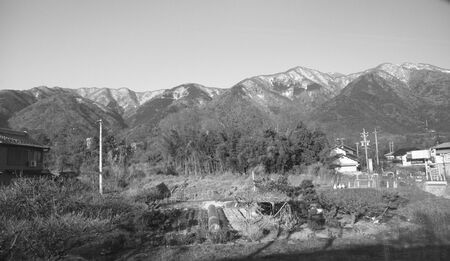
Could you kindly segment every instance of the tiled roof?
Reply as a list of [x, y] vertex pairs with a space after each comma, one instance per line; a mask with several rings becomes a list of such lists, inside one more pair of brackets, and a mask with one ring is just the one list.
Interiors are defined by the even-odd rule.
[[345, 154], [347, 155], [343, 155], [341, 156], [346, 157], [355, 161], [359, 162], [359, 158], [355, 155], [349, 154]]
[[411, 148], [404, 148], [396, 150], [393, 154], [393, 156], [402, 156], [406, 154], [407, 154], [407, 152], [415, 150], [419, 150], [418, 149], [414, 147], [409, 147]]
[[436, 149], [439, 149], [450, 148], [450, 142], [444, 142], [446, 143], [442, 143], [437, 145], [432, 148]]
[[0, 144], [4, 144], [19, 145], [33, 147], [46, 148], [48, 148], [40, 144], [29, 136], [28, 133], [24, 132], [14, 131], [13, 130], [0, 128]]
[[350, 150], [354, 152], [355, 153], [356, 153], [356, 149], [348, 146], [346, 145], [337, 145], [335, 146], [331, 149], [339, 148], [345, 150]]

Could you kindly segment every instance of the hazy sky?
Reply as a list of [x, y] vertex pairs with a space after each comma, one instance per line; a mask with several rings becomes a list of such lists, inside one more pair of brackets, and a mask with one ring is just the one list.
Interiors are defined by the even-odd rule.
[[141, 0], [0, 0], [0, 89], [26, 89], [42, 85], [74, 88], [85, 87], [106, 87], [115, 88], [126, 87], [138, 91], [172, 88], [182, 83], [193, 82], [215, 87], [230, 87], [245, 78], [256, 75], [280, 72], [296, 66], [304, 66], [327, 72], [352, 73], [370, 68], [384, 62], [423, 62], [450, 69], [450, 2], [443, 0], [385, 0], [381, 1], [347, 0], [272, 0], [196, 0], [162, 1]]

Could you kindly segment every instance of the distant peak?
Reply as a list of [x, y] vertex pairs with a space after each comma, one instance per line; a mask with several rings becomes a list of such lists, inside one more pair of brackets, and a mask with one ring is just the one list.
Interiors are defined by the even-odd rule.
[[173, 89], [181, 88], [194, 87], [200, 88], [204, 87], [206, 87], [202, 85], [197, 83], [184, 83], [186, 84], [182, 84], [175, 87]]
[[403, 62], [405, 63], [400, 64], [388, 63], [383, 63], [374, 68], [387, 71], [402, 70], [406, 69], [407, 70], [430, 70], [446, 72], [450, 72], [450, 70], [438, 67], [433, 65], [422, 63]]
[[433, 65], [422, 63], [414, 63], [406, 62], [402, 64], [401, 65], [402, 68], [420, 70], [434, 70], [446, 72], [450, 72], [450, 70], [438, 67]]

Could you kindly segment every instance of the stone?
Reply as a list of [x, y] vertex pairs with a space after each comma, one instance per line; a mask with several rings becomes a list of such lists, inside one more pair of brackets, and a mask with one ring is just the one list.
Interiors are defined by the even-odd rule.
[[332, 235], [331, 234], [329, 230], [327, 229], [323, 229], [325, 230], [316, 231], [315, 233], [315, 237], [319, 239], [330, 239]]
[[342, 216], [338, 217], [339, 221], [338, 219], [340, 225], [342, 226], [340, 227], [345, 227], [347, 225], [353, 225], [355, 222], [355, 216], [353, 215], [347, 214], [345, 215], [340, 215]]
[[308, 240], [312, 238], [314, 236], [314, 232], [309, 228], [305, 228], [300, 231], [294, 232], [289, 236], [290, 241], [291, 240]]

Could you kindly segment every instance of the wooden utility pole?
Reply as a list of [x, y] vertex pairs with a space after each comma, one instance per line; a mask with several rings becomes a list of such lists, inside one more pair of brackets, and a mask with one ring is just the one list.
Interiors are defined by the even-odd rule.
[[368, 158], [368, 154], [367, 150], [368, 144], [370, 141], [367, 140], [368, 135], [368, 131], [367, 133], [363, 127], [363, 132], [361, 134], [362, 139], [363, 137], [362, 146], [364, 146], [365, 152], [366, 168], [369, 172], [368, 160], [369, 162]]
[[378, 148], [377, 134], [377, 130], [375, 127], [373, 134], [374, 132], [375, 138], [375, 144], [376, 154], [376, 158], [377, 166], [379, 166], [379, 157], [378, 153], [379, 155]]
[[102, 194], [103, 194], [102, 183], [102, 121], [100, 118], [99, 123], [99, 193]]
[[389, 143], [389, 152], [394, 152], [394, 143], [395, 142], [391, 141]]
[[354, 143], [356, 144], [356, 152], [358, 159], [359, 157], [359, 142]]

